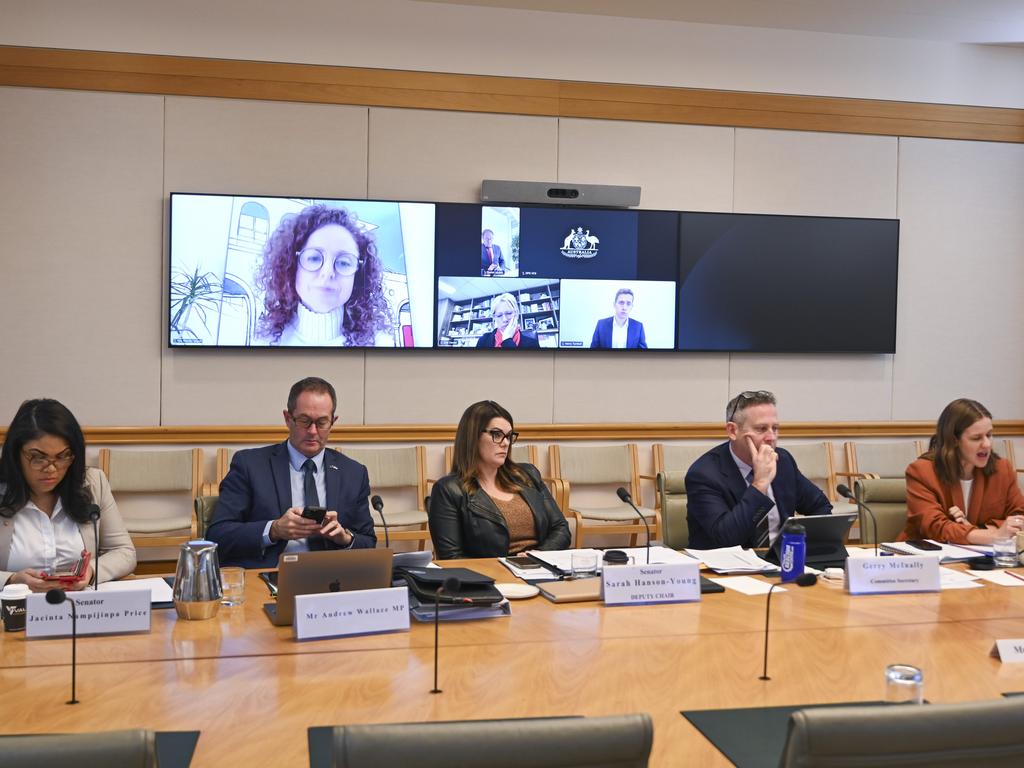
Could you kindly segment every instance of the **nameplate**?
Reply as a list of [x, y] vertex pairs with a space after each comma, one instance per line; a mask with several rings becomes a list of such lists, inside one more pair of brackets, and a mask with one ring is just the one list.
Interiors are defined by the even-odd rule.
[[701, 600], [699, 569], [699, 563], [695, 562], [643, 565], [605, 565], [602, 572], [604, 605], [654, 604], [697, 601]]
[[77, 635], [118, 634], [150, 631], [151, 622], [151, 590], [146, 589], [105, 592], [67, 592], [67, 601], [55, 605], [47, 602], [45, 594], [32, 594], [27, 597], [26, 608], [26, 638], [70, 636], [72, 632], [71, 606], [67, 603], [74, 600], [77, 616], [76, 629]]
[[878, 556], [880, 557], [848, 558], [846, 566], [846, 590], [851, 595], [864, 594], [934, 592], [940, 591], [940, 581], [939, 558], [935, 556]]
[[319, 638], [409, 630], [410, 620], [407, 587], [398, 587], [296, 596], [293, 628], [296, 639], [301, 640]]
[[997, 640], [990, 653], [990, 656], [997, 658], [1003, 663], [1024, 662], [1024, 639], [1004, 639]]

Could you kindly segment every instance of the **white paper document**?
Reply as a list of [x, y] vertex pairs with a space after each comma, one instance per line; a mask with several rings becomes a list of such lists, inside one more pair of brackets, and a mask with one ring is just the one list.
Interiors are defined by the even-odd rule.
[[967, 573], [994, 584], [1011, 587], [1024, 587], [1024, 575], [1018, 576], [1013, 572], [1009, 572], [1001, 569], [988, 571], [976, 570], [968, 570]]
[[948, 568], [940, 567], [940, 588], [944, 590], [951, 589], [979, 588], [983, 586], [974, 576], [969, 573]]
[[[543, 561], [567, 574], [571, 571], [571, 560], [574, 553], [586, 552], [596, 554], [599, 570], [603, 563], [604, 551], [595, 549], [571, 549], [569, 550], [530, 550], [527, 554]], [[650, 551], [650, 564], [656, 564], [694, 562], [694, 558], [663, 546], [651, 546]], [[647, 564], [647, 549], [643, 547], [630, 547], [626, 548], [614, 548], [632, 558], [632, 564], [637, 565]], [[544, 578], [552, 578], [549, 571]]]
[[[727, 576], [729, 577], [712, 578], [708, 579], [728, 589], [737, 591], [747, 595], [761, 595], [766, 594], [770, 591], [772, 584], [754, 578], [749, 576]], [[775, 592], [782, 592], [787, 591], [785, 587], [779, 586], [775, 588]]]
[[121, 591], [147, 589], [151, 591], [151, 603], [164, 603], [173, 601], [173, 590], [163, 578], [145, 578], [141, 579], [132, 579], [99, 583], [98, 591]]
[[953, 562], [962, 561], [992, 553], [991, 547], [968, 545], [944, 544], [936, 541], [928, 540], [942, 549], [933, 552], [919, 549], [911, 546], [906, 542], [887, 542], [879, 544], [880, 550], [893, 554], [904, 555], [925, 555], [934, 554], [940, 557], [942, 562]]
[[508, 561], [508, 559], [500, 556], [497, 560], [510, 571], [514, 576], [527, 582], [538, 581], [549, 581], [558, 577], [549, 570], [539, 565], [533, 568], [522, 568]]
[[704, 563], [706, 567], [718, 573], [777, 573], [779, 568], [758, 556], [753, 550], [744, 549], [738, 545], [733, 547], [704, 550], [700, 550], [689, 548], [683, 551]]

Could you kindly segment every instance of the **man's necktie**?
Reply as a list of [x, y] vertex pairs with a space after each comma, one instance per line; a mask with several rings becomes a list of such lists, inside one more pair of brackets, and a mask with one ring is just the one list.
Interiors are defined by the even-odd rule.
[[316, 471], [316, 466], [312, 459], [308, 459], [303, 463], [302, 468], [304, 475], [304, 494], [305, 506], [320, 506], [320, 503], [314, 476]]
[[[766, 548], [769, 544], [769, 514], [771, 506], [763, 512], [763, 514], [755, 522], [755, 531], [751, 540], [753, 548]], [[745, 478], [748, 485], [752, 484], [754, 477], [754, 473], [752, 469]]]

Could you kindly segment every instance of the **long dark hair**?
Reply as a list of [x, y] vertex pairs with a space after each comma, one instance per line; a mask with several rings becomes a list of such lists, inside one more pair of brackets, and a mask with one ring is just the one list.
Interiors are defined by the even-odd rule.
[[[514, 427], [512, 415], [497, 403], [488, 400], [474, 403], [465, 410], [458, 425], [455, 440], [452, 471], [459, 479], [464, 490], [468, 493], [479, 489], [478, 475], [479, 457], [478, 440], [493, 418], [503, 418]], [[504, 464], [498, 469], [496, 481], [500, 488], [510, 492], [530, 484], [529, 475], [512, 460], [512, 446], [510, 445]]]
[[[961, 475], [961, 460], [959, 450], [959, 441], [964, 433], [971, 425], [984, 418], [992, 418], [991, 413], [980, 403], [972, 399], [960, 398], [949, 403], [940, 414], [936, 427], [936, 431], [930, 439], [928, 452], [922, 457], [933, 461], [937, 478], [946, 485], [954, 486], [959, 482]], [[982, 471], [985, 476], [990, 476], [995, 473], [999, 457], [994, 450], [990, 452], [988, 461]]]
[[27, 442], [49, 435], [61, 438], [67, 443], [74, 457], [62, 480], [55, 488], [66, 514], [76, 522], [83, 523], [88, 520], [88, 507], [93, 501], [85, 480], [85, 440], [80, 426], [71, 411], [55, 399], [31, 399], [22, 403], [7, 430], [0, 459], [0, 483], [7, 484], [0, 499], [0, 516], [11, 517], [29, 501], [29, 489], [21, 465], [22, 449]]
[[337, 224], [348, 230], [357, 244], [362, 264], [355, 275], [351, 297], [347, 300], [341, 330], [345, 332], [347, 346], [373, 346], [377, 331], [391, 331], [393, 323], [381, 283], [384, 270], [373, 237], [360, 226], [356, 215], [343, 208], [335, 208], [324, 205], [307, 206], [298, 214], [283, 217], [279, 225], [266, 244], [263, 260], [256, 273], [256, 285], [265, 292], [265, 306], [258, 322], [258, 333], [274, 342], [279, 340], [285, 327], [295, 315], [299, 302], [295, 286], [297, 263], [296, 252], [301, 250], [315, 231], [330, 224]]

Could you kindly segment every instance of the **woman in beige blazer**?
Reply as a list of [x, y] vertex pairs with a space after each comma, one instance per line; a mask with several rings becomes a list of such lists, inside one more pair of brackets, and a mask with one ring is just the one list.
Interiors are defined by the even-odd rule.
[[[0, 584], [23, 583], [38, 592], [56, 586], [42, 577], [81, 557], [83, 550], [89, 550], [92, 560], [82, 578], [66, 588], [83, 589], [91, 583], [95, 566], [101, 582], [120, 578], [132, 572], [136, 563], [135, 549], [122, 521], [105, 475], [98, 469], [86, 468], [84, 436], [76, 419], [64, 405], [53, 399], [35, 399], [22, 404], [7, 431], [0, 460]], [[95, 537], [92, 519], [96, 510], [98, 506], [99, 557], [95, 551]]]

